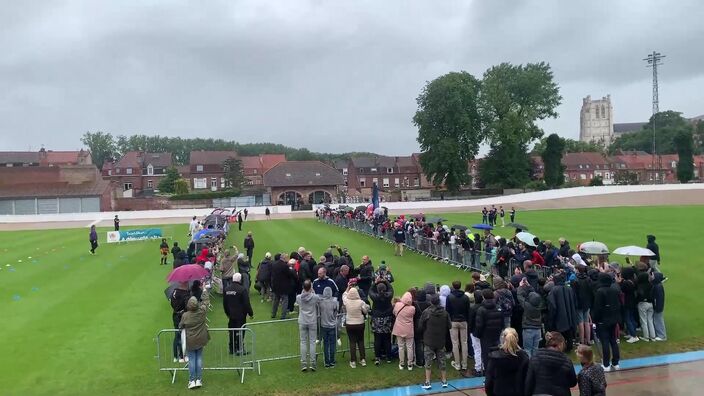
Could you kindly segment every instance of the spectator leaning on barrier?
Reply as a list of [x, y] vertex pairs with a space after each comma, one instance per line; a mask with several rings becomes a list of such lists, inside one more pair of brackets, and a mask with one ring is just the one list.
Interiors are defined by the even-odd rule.
[[188, 357], [189, 375], [189, 381], [188, 388], [191, 389], [202, 387], [203, 349], [207, 344], [210, 339], [206, 322], [206, 317], [209, 301], [209, 292], [202, 293], [202, 300], [200, 301], [194, 296], [189, 299], [186, 306], [186, 312], [183, 313], [179, 326], [185, 333], [186, 349]]
[[[228, 328], [233, 328], [238, 329], [243, 327], [246, 322], [246, 316], [253, 318], [253, 311], [251, 306], [248, 292], [242, 284], [242, 275], [239, 273], [235, 273], [232, 278], [232, 283], [223, 291], [223, 305], [225, 313], [228, 318]], [[229, 340], [229, 354], [243, 355], [248, 353], [244, 347], [244, 341], [241, 337], [241, 331], [230, 331]]]
[[296, 301], [299, 307], [299, 314], [298, 318], [300, 341], [301, 372], [309, 370], [315, 372], [317, 368], [316, 350], [317, 328], [318, 317], [317, 316], [320, 297], [313, 292], [311, 281], [306, 279], [303, 283], [302, 292], [296, 297]]

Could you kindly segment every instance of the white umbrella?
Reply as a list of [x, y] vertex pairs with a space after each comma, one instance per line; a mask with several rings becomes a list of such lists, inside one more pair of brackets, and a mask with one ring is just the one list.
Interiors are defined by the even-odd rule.
[[654, 252], [649, 249], [630, 245], [632, 246], [626, 246], [617, 248], [612, 252], [615, 254], [629, 256], [655, 256]]
[[527, 245], [535, 247], [536, 245], [534, 242], [534, 238], [536, 238], [536, 236], [528, 232], [520, 232], [516, 234], [516, 238]]
[[584, 253], [597, 255], [602, 254], [608, 254], [609, 252], [608, 247], [604, 243], [595, 241], [591, 241], [589, 242], [585, 242], [580, 245], [579, 250]]

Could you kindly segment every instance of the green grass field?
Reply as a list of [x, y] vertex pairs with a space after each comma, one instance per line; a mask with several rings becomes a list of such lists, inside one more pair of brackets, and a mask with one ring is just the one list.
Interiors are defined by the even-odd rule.
[[[170, 306], [164, 297], [165, 277], [172, 267], [159, 266], [158, 242], [154, 241], [115, 245], [101, 244], [96, 257], [88, 254], [87, 229], [1, 232], [0, 237], [0, 298], [3, 322], [0, 347], [0, 388], [3, 394], [67, 394], [135, 394], [139, 392], [160, 395], [186, 394], [187, 374], [179, 373], [175, 384], [171, 385], [169, 374], [157, 371], [154, 337], [158, 330], [171, 327]], [[552, 240], [564, 235], [574, 244], [593, 239], [603, 241], [611, 248], [629, 244], [644, 245], [648, 232], [657, 235], [663, 257], [661, 268], [670, 279], [665, 285], [667, 298], [666, 313], [669, 341], [665, 343], [622, 345], [623, 358], [701, 348], [704, 343], [704, 311], [697, 309], [691, 297], [704, 280], [692, 243], [704, 215], [704, 206], [535, 211], [518, 214], [516, 221], [527, 224], [535, 235]], [[329, 245], [337, 243], [349, 248], [357, 263], [362, 255], [369, 254], [376, 265], [385, 259], [396, 277], [395, 288], [399, 292], [427, 281], [444, 284], [456, 279], [467, 282], [469, 274], [414, 254], [396, 259], [391, 245], [353, 232], [307, 220], [278, 220], [245, 223], [245, 229], [253, 231], [256, 241], [255, 258], [261, 258], [265, 252], [292, 251], [303, 245], [319, 256]], [[234, 391], [256, 394], [328, 394], [421, 382], [421, 371], [399, 372], [396, 364], [350, 369], [342, 357], [338, 355], [338, 367], [331, 370], [320, 369], [316, 374], [300, 373], [297, 360], [262, 364], [262, 376], [249, 372], [241, 385], [232, 372], [204, 372], [204, 386], [199, 392], [217, 394]], [[257, 344], [267, 348], [283, 348], [272, 330], [258, 334]], [[270, 320], [270, 304], [261, 304], [253, 289], [255, 321]], [[187, 239], [185, 226], [161, 226], [164, 234], [184, 244]], [[227, 327], [219, 298], [215, 298], [210, 327]], [[450, 224], [479, 222], [478, 214], [444, 214]], [[295, 351], [298, 345], [297, 334], [289, 327], [281, 332], [294, 344], [286, 349]], [[243, 233], [233, 232], [229, 241], [240, 245]], [[509, 235], [511, 228], [495, 233]], [[622, 257], [614, 256], [611, 261], [623, 261]], [[106, 230], [100, 230], [102, 242]]]

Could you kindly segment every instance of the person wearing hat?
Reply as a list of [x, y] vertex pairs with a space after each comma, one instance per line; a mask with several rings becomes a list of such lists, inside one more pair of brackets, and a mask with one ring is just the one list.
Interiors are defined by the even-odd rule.
[[388, 282], [389, 284], [394, 282], [394, 278], [389, 267], [386, 265], [385, 261], [382, 260], [377, 272], [375, 273], [374, 278], [377, 279], [382, 279]]
[[421, 388], [426, 390], [431, 389], [431, 371], [433, 359], [437, 360], [438, 367], [440, 370], [442, 387], [445, 388], [448, 386], [446, 374], [446, 360], [445, 353], [446, 335], [451, 327], [450, 317], [446, 310], [440, 304], [440, 299], [437, 294], [433, 294], [430, 301], [432, 305], [422, 313], [420, 318], [419, 329], [423, 336], [425, 367], [425, 381]]
[[[223, 305], [225, 313], [229, 319], [227, 328], [236, 329], [242, 328], [246, 322], [246, 316], [253, 318], [253, 311], [250, 302], [248, 290], [242, 284], [242, 274], [236, 272], [232, 277], [232, 283], [223, 291]], [[240, 335], [241, 331], [231, 330], [229, 340], [229, 353], [239, 355], [246, 354], [243, 342], [244, 334]]]

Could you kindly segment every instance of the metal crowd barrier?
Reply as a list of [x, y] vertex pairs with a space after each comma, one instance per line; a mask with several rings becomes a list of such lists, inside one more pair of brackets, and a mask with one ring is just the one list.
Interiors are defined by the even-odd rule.
[[[243, 327], [257, 334], [256, 342], [257, 356], [255, 360], [258, 374], [261, 374], [261, 363], [282, 360], [300, 358], [300, 340], [298, 318], [282, 319], [247, 323]], [[338, 315], [336, 338], [340, 339], [342, 346], [336, 345], [336, 353], [344, 356], [349, 350], [349, 343], [343, 323], [344, 313]], [[365, 342], [366, 349], [373, 348], [373, 335], [371, 331], [371, 324], [368, 320], [365, 326]], [[318, 361], [321, 362], [323, 351], [322, 334], [319, 321], [318, 324], [317, 337], [320, 342], [316, 343], [316, 353]]]
[[[209, 328], [210, 340], [203, 350], [203, 370], [234, 370], [240, 378], [240, 382], [243, 384], [246, 370], [254, 370], [256, 359], [256, 341], [254, 332], [247, 328]], [[179, 362], [175, 346], [174, 338], [178, 336], [180, 346], [181, 331], [176, 329], [161, 329], [155, 337], [156, 347], [156, 358], [158, 362], [159, 371], [171, 372], [172, 376], [171, 382], [173, 384], [179, 371], [188, 372], [188, 362]], [[230, 354], [229, 349], [230, 337], [235, 334], [239, 335], [241, 344], [245, 352]], [[185, 350], [183, 355], [187, 356]]]
[[[417, 234], [413, 236], [406, 232], [406, 237], [405, 250], [409, 250], [437, 260], [442, 261], [466, 271], [486, 271], [486, 253], [482, 250], [464, 250], [457, 244], [453, 247], [448, 244], [441, 243], [432, 239], [421, 236]], [[330, 225], [335, 225], [344, 228], [350, 229], [373, 237], [381, 239], [388, 243], [394, 244], [393, 230], [387, 230], [383, 232], [367, 222], [343, 217], [324, 216], [318, 220]]]

